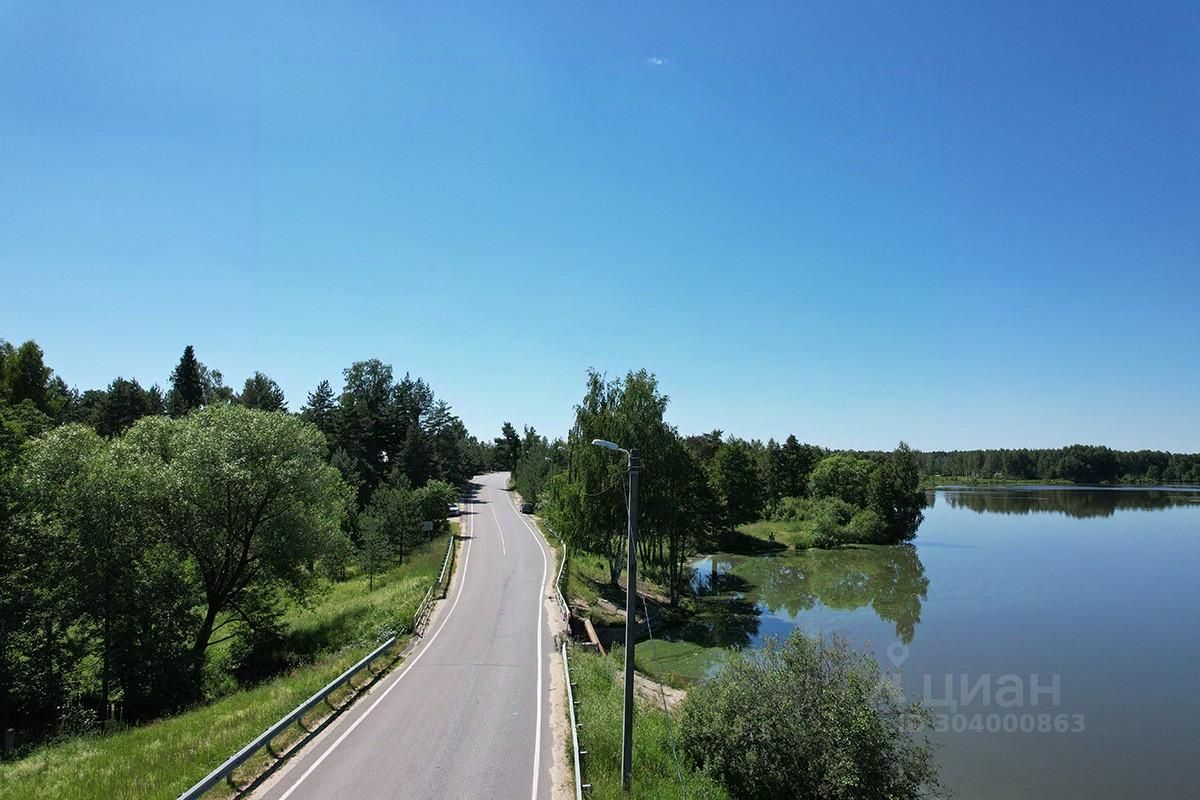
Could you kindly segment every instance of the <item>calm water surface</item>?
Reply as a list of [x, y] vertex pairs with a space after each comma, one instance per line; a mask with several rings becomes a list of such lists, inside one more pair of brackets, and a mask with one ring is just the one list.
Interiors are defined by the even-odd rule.
[[1200, 797], [1196, 772], [1200, 748], [1200, 604], [1200, 490], [1092, 489], [1040, 487], [992, 487], [937, 490], [914, 547], [862, 548], [753, 557], [718, 553], [697, 563], [697, 588], [728, 598], [688, 629], [672, 632], [675, 641], [640, 644], [639, 663], [692, 680], [718, 670], [727, 646], [757, 646], [769, 635], [784, 636], [797, 627], [810, 633], [839, 633], [871, 649], [886, 669], [897, 671], [910, 695], [959, 703], [934, 707], [946, 731], [935, 733], [943, 779], [962, 798], [1071, 798]]

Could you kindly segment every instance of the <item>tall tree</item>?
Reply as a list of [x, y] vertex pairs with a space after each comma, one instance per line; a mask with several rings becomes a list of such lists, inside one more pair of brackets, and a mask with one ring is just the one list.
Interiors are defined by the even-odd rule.
[[397, 462], [402, 467], [410, 482], [415, 486], [421, 486], [435, 474], [434, 454], [429, 438], [425, 432], [419, 424], [409, 424], [399, 455]]
[[119, 376], [108, 387], [96, 410], [95, 427], [101, 435], [112, 436], [122, 432], [131, 426], [140, 418], [150, 413], [150, 399], [146, 392], [136, 380], [128, 380]]
[[731, 439], [721, 445], [714, 457], [710, 468], [713, 483], [724, 503], [727, 525], [734, 526], [756, 520], [762, 508], [763, 477], [759, 473], [751, 445], [741, 439]]
[[382, 481], [398, 456], [403, 442], [396, 405], [396, 391], [391, 367], [376, 359], [352, 363], [344, 372], [345, 383], [338, 408], [336, 442], [358, 465], [358, 471], [363, 480], [359, 493], [360, 507], [365, 505], [375, 487]]
[[597, 438], [616, 442], [626, 448], [639, 450], [642, 469], [639, 484], [639, 553], [652, 564], [665, 567], [664, 518], [678, 502], [665, 481], [672, 444], [679, 434], [662, 420], [669, 399], [659, 391], [656, 378], [644, 370], [627, 374], [623, 379], [609, 381], [594, 371], [589, 371], [586, 395], [576, 409], [576, 417], [567, 444], [573, 478], [563, 479], [561, 472], [550, 481], [545, 491], [548, 498], [546, 513], [573, 543], [604, 556], [608, 563], [610, 580], [615, 584], [622, 569], [627, 541], [626, 460], [591, 444]]
[[685, 444], [699, 459], [706, 467], [710, 464], [724, 441], [724, 432], [719, 428], [709, 432], [698, 435], [690, 436], [685, 439]]
[[455, 486], [470, 477], [476, 467], [472, 464], [471, 439], [462, 421], [452, 413], [450, 405], [443, 401], [437, 401], [426, 418], [425, 427], [431, 439], [436, 472], [442, 478]]
[[222, 372], [217, 369], [209, 369], [201, 364], [203, 372], [204, 400], [204, 405], [219, 403], [228, 404], [233, 403], [236, 399], [235, 393], [232, 387], [225, 385]]
[[521, 453], [522, 440], [511, 422], [505, 421], [502, 426], [501, 436], [495, 439], [495, 448], [494, 452], [496, 468], [501, 471], [514, 471]]
[[813, 497], [837, 497], [854, 506], [866, 506], [870, 497], [872, 476], [877, 465], [874, 461], [844, 453], [838, 453], [822, 459], [816, 466], [810, 476], [810, 492]]
[[690, 575], [689, 564], [696, 552], [709, 544], [721, 521], [721, 503], [698, 457], [684, 445], [683, 440], [677, 436], [670, 441], [664, 464], [660, 496], [664, 499], [656, 510], [656, 532], [666, 544], [666, 581], [671, 605], [676, 607], [683, 592], [688, 588]]
[[[36, 523], [41, 540], [61, 542], [59, 567], [68, 575], [65, 611], [78, 630], [98, 640], [99, 684], [96, 705], [102, 715], [116, 690], [139, 711], [171, 700], [161, 695], [162, 689], [150, 690], [135, 677], [148, 671], [138, 662], [153, 652], [159, 671], [182, 665], [182, 639], [170, 634], [170, 625], [147, 624], [148, 614], [179, 609], [186, 619], [192, 603], [182, 601], [190, 587], [186, 574], [176, 567], [178, 560], [155, 555], [164, 543], [153, 531], [147, 492], [152, 483], [153, 462], [121, 440], [102, 440], [95, 432], [81, 425], [66, 425], [38, 440], [30, 450], [26, 476], [27, 498], [38, 511]], [[164, 571], [160, 567], [173, 562], [177, 569]], [[160, 607], [148, 608], [149, 601]]]
[[769, 503], [773, 503], [788, 495], [789, 481], [786, 466], [786, 457], [781, 446], [772, 438], [767, 443], [765, 455], [765, 500]]
[[49, 393], [52, 371], [44, 362], [43, 350], [31, 339], [25, 342], [13, 351], [9, 345], [9, 351], [4, 359], [2, 381], [7, 402], [16, 405], [27, 399], [40, 411], [53, 417], [51, 410]]
[[[47, 429], [52, 422], [28, 400], [14, 407], [0, 402], [0, 729], [14, 726], [19, 700], [23, 697], [37, 705], [39, 693], [21, 689], [30, 685], [22, 676], [39, 681], [45, 680], [51, 671], [39, 669], [45, 662], [31, 657], [32, 643], [44, 627], [37, 615], [38, 610], [52, 610], [54, 605], [45, 603], [47, 590], [60, 589], [70, 583], [53, 569], [56, 561], [50, 552], [53, 541], [39, 541], [20, 516], [21, 505], [19, 501], [21, 478], [17, 470], [26, 443]], [[0, 341], [0, 357], [12, 348]], [[53, 709], [56, 703], [52, 700], [41, 704], [44, 709]], [[53, 624], [52, 615], [47, 614], [46, 622]], [[39, 561], [49, 558], [45, 569]]]
[[161, 388], [158, 384], [154, 384], [146, 391], [147, 409], [147, 415], [161, 416], [166, 413], [166, 400], [163, 392]]
[[416, 495], [403, 471], [393, 470], [386, 481], [379, 486], [372, 495], [370, 502], [359, 517], [359, 526], [362, 539], [363, 560], [372, 562], [381, 573], [394, 560], [403, 563], [411, 548], [419, 541], [421, 516]]
[[3, 339], [0, 339], [0, 403], [6, 404], [10, 402], [7, 375], [7, 362], [12, 358], [15, 353], [15, 348], [11, 343]]
[[314, 427], [292, 416], [266, 413], [235, 406], [213, 406], [179, 420], [144, 418], [126, 435], [133, 446], [157, 461], [152, 473], [158, 480], [162, 530], [200, 580], [202, 615], [191, 646], [191, 688], [198, 691], [206, 650], [218, 641], [213, 635], [227, 623], [252, 629], [271, 622], [275, 614], [273, 599], [281, 590], [303, 595], [313, 580], [307, 566], [319, 555], [321, 544], [340, 530], [349, 493], [337, 470], [326, 463], [326, 442]]
[[27, 448], [30, 438], [48, 429], [51, 421], [27, 399], [18, 406], [0, 408], [0, 451], [8, 451], [7, 468], [0, 476], [5, 520], [0, 520], [0, 577], [0, 659], [4, 680], [0, 682], [0, 695], [6, 695], [9, 707], [28, 720], [54, 721], [65, 699], [67, 688], [65, 673], [86, 654], [79, 641], [81, 608], [74, 584], [73, 564], [79, 563], [71, 537], [51, 519], [42, 524], [46, 510], [30, 500], [37, 497], [30, 484], [35, 480], [48, 490], [67, 482], [74, 469], [70, 461], [63, 470], [48, 472], [30, 469], [23, 462], [18, 473], [17, 449], [26, 449], [26, 458], [33, 455]]
[[168, 394], [168, 409], [172, 417], [180, 417], [203, 406], [205, 402], [204, 367], [196, 358], [193, 346], [189, 344], [185, 347], [179, 363], [172, 372], [170, 379], [171, 388]]
[[900, 442], [895, 452], [874, 470], [870, 486], [870, 506], [882, 519], [890, 540], [894, 542], [908, 541], [915, 537], [918, 528], [923, 518], [922, 510], [925, 504], [925, 494], [920, 489], [920, 477], [919, 468], [911, 448], [904, 442]]
[[551, 474], [559, 468], [556, 459], [552, 458], [553, 449], [545, 438], [537, 434], [532, 427], [526, 426], [521, 453], [512, 475], [513, 486], [527, 502], [537, 504], [543, 487]]
[[333, 390], [328, 380], [322, 380], [312, 393], [308, 394], [306, 403], [301, 412], [301, 416], [307, 421], [312, 423], [328, 437], [334, 432], [334, 417], [337, 407]]
[[241, 394], [238, 399], [241, 404], [251, 408], [270, 412], [287, 410], [287, 405], [283, 391], [276, 382], [263, 373], [256, 371], [253, 376], [246, 380]]

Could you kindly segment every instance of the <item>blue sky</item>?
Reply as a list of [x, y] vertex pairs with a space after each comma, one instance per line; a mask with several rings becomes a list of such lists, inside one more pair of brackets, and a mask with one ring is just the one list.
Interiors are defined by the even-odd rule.
[[505, 418], [554, 434], [568, 427], [589, 366], [611, 373], [646, 366], [673, 398], [669, 416], [685, 433], [718, 428], [751, 438], [788, 435], [835, 447], [1053, 446], [1076, 441], [1200, 451], [1200, 8], [1193, 3], [876, 3], [200, 4], [196, 5], [0, 3], [0, 338], [41, 342], [52, 367], [79, 388], [104, 385], [118, 374], [163, 383], [185, 343], [236, 386], [257, 368], [278, 380], [297, 409], [310, 389], [358, 358], [378, 357], [428, 380], [478, 434], [492, 436]]

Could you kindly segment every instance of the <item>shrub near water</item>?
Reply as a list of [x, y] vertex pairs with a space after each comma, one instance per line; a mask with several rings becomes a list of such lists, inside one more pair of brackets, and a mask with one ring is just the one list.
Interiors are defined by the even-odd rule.
[[895, 691], [883, 688], [879, 667], [869, 655], [849, 648], [842, 639], [814, 640], [794, 632], [783, 644], [770, 639], [764, 649], [751, 653], [736, 652], [715, 679], [692, 690], [683, 705], [680, 740], [690, 760], [723, 783], [733, 798], [801, 798], [819, 800], [906, 799], [941, 795], [936, 766], [928, 739], [909, 734], [905, 723], [914, 718], [928, 720], [928, 712], [917, 704], [906, 704]]

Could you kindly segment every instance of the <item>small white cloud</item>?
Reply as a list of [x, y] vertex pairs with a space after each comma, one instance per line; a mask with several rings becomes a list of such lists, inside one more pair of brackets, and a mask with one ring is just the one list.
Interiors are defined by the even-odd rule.
[[648, 64], [656, 67], [669, 65], [672, 62], [668, 58], [656, 56], [652, 56], [647, 59]]

